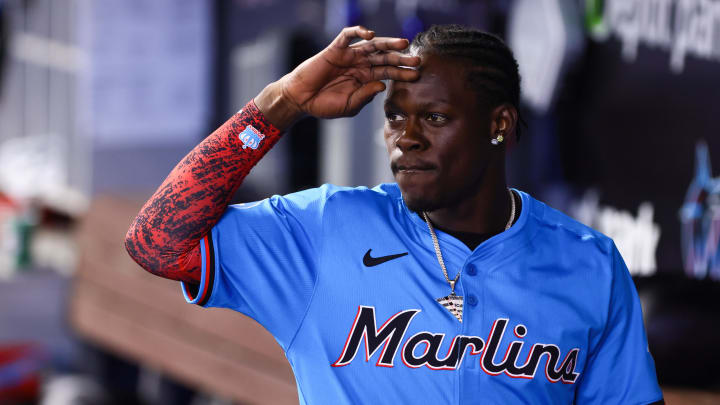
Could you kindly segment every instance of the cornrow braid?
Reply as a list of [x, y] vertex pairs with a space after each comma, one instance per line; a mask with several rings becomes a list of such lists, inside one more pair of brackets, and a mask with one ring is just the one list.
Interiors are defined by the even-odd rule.
[[[503, 103], [508, 103], [515, 107], [518, 113], [518, 124], [527, 125], [520, 115], [519, 103], [520, 95], [520, 77], [517, 63], [512, 52], [502, 39], [492, 34], [481, 31], [477, 29], [454, 24], [447, 25], [434, 25], [427, 30], [416, 35], [406, 52], [416, 54], [429, 53], [466, 59], [471, 63], [471, 69], [468, 78], [468, 86], [482, 95], [483, 100], [489, 101], [491, 109]], [[516, 126], [516, 137], [520, 138], [520, 125]]]

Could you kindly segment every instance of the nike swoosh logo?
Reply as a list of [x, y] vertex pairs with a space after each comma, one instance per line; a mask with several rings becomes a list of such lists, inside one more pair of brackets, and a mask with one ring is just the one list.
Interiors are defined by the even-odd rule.
[[372, 257], [370, 254], [373, 249], [369, 249], [365, 254], [363, 258], [363, 264], [367, 267], [372, 267], [386, 262], [392, 260], [408, 255], [408, 252], [397, 254], [385, 256], [376, 257]]

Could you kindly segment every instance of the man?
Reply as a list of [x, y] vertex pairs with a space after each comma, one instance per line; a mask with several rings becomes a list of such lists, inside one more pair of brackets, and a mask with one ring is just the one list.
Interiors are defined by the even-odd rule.
[[[507, 189], [505, 178], [505, 140], [517, 131], [519, 90], [518, 67], [509, 49], [496, 36], [454, 25], [437, 26], [417, 36], [406, 53], [407, 40], [377, 37], [364, 27], [346, 28], [327, 48], [272, 84], [183, 159], [142, 209], [125, 240], [130, 255], [149, 272], [181, 281], [188, 302], [236, 309], [254, 318], [274, 335], [293, 366], [301, 404], [411, 403], [508, 404], [647, 404], [662, 400], [644, 331], [639, 300], [626, 268], [612, 240], [574, 221], [520, 191]], [[385, 88], [384, 79], [390, 80], [385, 106], [386, 116], [385, 137], [396, 182], [369, 189], [326, 186], [252, 203], [225, 207], [245, 175], [290, 124], [304, 114], [328, 118], [353, 115]]]

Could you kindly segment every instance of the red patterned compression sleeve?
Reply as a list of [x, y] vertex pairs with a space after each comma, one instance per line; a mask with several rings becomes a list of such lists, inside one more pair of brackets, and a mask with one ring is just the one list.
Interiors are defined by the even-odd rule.
[[199, 241], [221, 217], [236, 190], [250, 170], [280, 138], [280, 131], [268, 122], [251, 100], [247, 105], [204, 140], [182, 159], [143, 207], [127, 232], [125, 243], [127, 251], [134, 260], [147, 271], [166, 278], [193, 283], [199, 283], [201, 262], [199, 250]]

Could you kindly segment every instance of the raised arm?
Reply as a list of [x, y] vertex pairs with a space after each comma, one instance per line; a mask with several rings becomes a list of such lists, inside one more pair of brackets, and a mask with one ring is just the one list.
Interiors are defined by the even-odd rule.
[[[419, 65], [419, 58], [398, 53], [408, 45], [407, 40], [396, 38], [374, 38], [374, 32], [362, 27], [351, 27], [343, 30], [330, 45], [276, 82], [270, 84], [241, 110], [193, 149], [186, 157], [182, 159], [143, 207], [127, 232], [125, 245], [131, 257], [147, 271], [166, 278], [194, 283], [200, 280], [200, 258], [198, 244], [220, 218], [234, 193], [250, 170], [279, 139], [281, 133], [304, 114], [325, 118], [353, 116], [378, 93], [385, 89], [384, 79], [410, 81], [417, 79], [419, 73], [410, 67]], [[351, 44], [356, 38], [362, 41]]]

